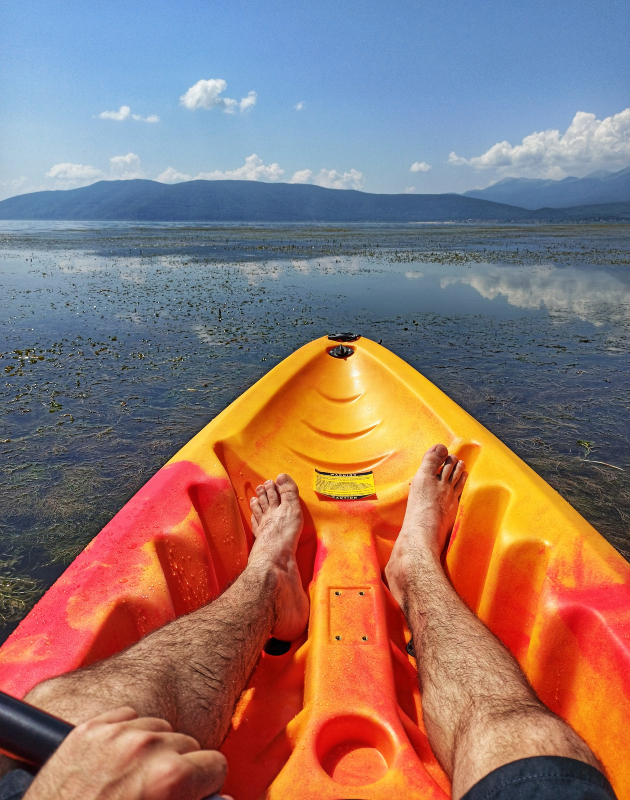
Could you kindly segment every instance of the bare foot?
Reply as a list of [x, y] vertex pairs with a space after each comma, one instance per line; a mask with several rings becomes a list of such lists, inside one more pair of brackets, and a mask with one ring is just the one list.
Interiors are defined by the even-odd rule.
[[407, 507], [402, 527], [391, 554], [385, 573], [392, 593], [402, 607], [407, 576], [421, 560], [430, 557], [438, 561], [454, 523], [463, 489], [468, 475], [465, 471], [465, 463], [449, 453], [443, 444], [436, 444], [425, 453], [420, 467], [411, 483]]
[[304, 631], [308, 623], [309, 611], [309, 602], [303, 588], [295, 557], [297, 546], [303, 525], [303, 517], [297, 484], [286, 474], [280, 474], [276, 481], [269, 480], [256, 488], [256, 496], [250, 500], [252, 528], [256, 539], [250, 555], [249, 564], [261, 564], [265, 567], [271, 566], [277, 576], [276, 623], [272, 632], [275, 638], [285, 641], [292, 641]]

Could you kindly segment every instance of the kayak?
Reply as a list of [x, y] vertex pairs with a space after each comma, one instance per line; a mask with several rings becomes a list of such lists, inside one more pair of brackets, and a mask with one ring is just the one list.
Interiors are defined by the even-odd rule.
[[308, 631], [292, 644], [269, 640], [236, 709], [223, 749], [230, 767], [225, 791], [239, 800], [321, 800], [450, 797], [450, 782], [431, 751], [424, 726], [413, 649], [404, 617], [383, 582], [383, 572], [403, 518], [410, 481], [428, 447], [440, 441], [467, 463], [468, 478], [444, 565], [458, 594], [514, 654], [543, 702], [571, 724], [601, 759], [620, 800], [630, 796], [630, 565], [574, 509], [500, 441], [417, 371], [376, 342], [349, 333], [313, 340], [286, 358], [213, 420], [152, 477], [73, 562], [0, 649], [0, 689], [21, 698], [40, 681], [111, 656], [162, 625], [214, 599], [243, 571], [252, 542], [249, 501], [260, 482], [285, 471], [297, 480], [304, 506], [305, 525], [298, 551], [299, 568], [312, 605]]

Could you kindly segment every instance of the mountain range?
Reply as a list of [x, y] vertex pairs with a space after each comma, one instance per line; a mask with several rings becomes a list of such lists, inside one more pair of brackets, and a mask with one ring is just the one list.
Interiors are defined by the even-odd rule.
[[582, 178], [568, 177], [562, 180], [514, 178], [506, 178], [484, 189], [465, 192], [463, 196], [518, 206], [528, 209], [557, 208], [608, 203], [630, 202], [630, 166], [617, 172], [597, 171]]
[[37, 192], [15, 196], [0, 202], [0, 219], [39, 220], [252, 222], [382, 222], [495, 221], [630, 220], [630, 202], [563, 209], [546, 208], [535, 211], [489, 200], [455, 194], [374, 194], [352, 190], [328, 189], [312, 185], [242, 181], [214, 181], [200, 180], [171, 185], [148, 180], [99, 181], [89, 186], [75, 189]]

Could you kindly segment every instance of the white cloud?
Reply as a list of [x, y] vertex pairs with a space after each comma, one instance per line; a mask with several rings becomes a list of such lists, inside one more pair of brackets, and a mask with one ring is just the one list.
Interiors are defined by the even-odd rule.
[[300, 111], [304, 109], [306, 105], [306, 101], [300, 101], [293, 107], [295, 111]]
[[209, 172], [201, 172], [194, 176], [176, 171], [173, 167], [169, 167], [155, 179], [161, 182], [168, 183], [175, 183], [193, 180], [243, 180], [275, 182], [281, 179], [285, 171], [276, 163], [266, 165], [255, 153], [245, 159], [245, 164], [239, 168], [224, 171], [216, 170]]
[[99, 118], [103, 119], [107, 119], [117, 121], [122, 121], [129, 118], [131, 114], [131, 110], [129, 106], [124, 105], [117, 111], [104, 111], [99, 114]]
[[202, 109], [222, 108], [225, 113], [234, 114], [238, 108], [243, 113], [251, 109], [257, 103], [257, 95], [256, 91], [250, 91], [247, 96], [238, 101], [234, 99], [221, 96], [228, 86], [224, 79], [210, 79], [208, 80], [200, 80], [186, 91], [180, 98], [180, 104], [191, 110]]
[[448, 158], [450, 164], [471, 166], [478, 170], [495, 169], [500, 174], [510, 173], [515, 176], [544, 177], [558, 179], [570, 173], [585, 174], [599, 168], [621, 168], [630, 161], [630, 107], [617, 114], [599, 121], [593, 113], [577, 112], [571, 124], [563, 134], [554, 129], [533, 133], [525, 137], [520, 144], [513, 146], [508, 141], [499, 142], [481, 155], [469, 159], [463, 158], [452, 152]]
[[404, 273], [406, 278], [411, 280], [416, 279], [420, 279], [424, 277], [424, 273], [420, 271], [408, 271]]
[[409, 186], [404, 189], [404, 193], [406, 194], [410, 194], [415, 192], [415, 186]]
[[191, 175], [179, 172], [172, 167], [169, 167], [156, 177], [156, 181], [169, 184], [173, 184], [193, 180]]
[[28, 179], [24, 176], [20, 176], [19, 178], [7, 180], [0, 180], [0, 200], [3, 199], [36, 190], [28, 186]]
[[146, 178], [146, 173], [141, 169], [139, 156], [131, 152], [124, 156], [115, 156], [110, 159], [110, 174], [109, 179], [128, 180], [142, 178]]
[[[54, 188], [61, 189], [75, 188], [88, 185], [99, 180], [126, 180], [147, 178], [138, 155], [131, 152], [125, 155], [115, 156], [110, 159], [109, 172], [87, 165], [69, 163], [57, 164], [46, 173], [46, 177], [55, 181]], [[257, 154], [253, 154], [246, 158], [243, 165], [232, 170], [215, 170], [194, 175], [181, 172], [170, 166], [154, 179], [160, 182], [170, 184], [197, 180], [241, 180], [275, 182], [282, 180], [285, 170], [277, 163], [265, 164]], [[318, 174], [307, 169], [295, 172], [290, 183], [310, 183], [328, 188], [343, 189], [353, 188], [360, 189], [363, 184], [363, 174], [354, 169], [341, 173], [336, 170], [321, 169]]]
[[56, 188], [76, 188], [80, 186], [85, 186], [95, 182], [106, 178], [106, 174], [100, 169], [87, 165], [70, 163], [66, 162], [55, 165], [46, 173], [46, 177], [56, 181]]
[[415, 173], [418, 172], [427, 172], [431, 169], [431, 165], [423, 161], [424, 162], [414, 162], [410, 168], [410, 171]]
[[241, 113], [247, 112], [256, 104], [257, 100], [257, 95], [256, 91], [249, 91], [247, 97], [241, 99], [239, 106]]
[[303, 169], [295, 172], [291, 178], [290, 183], [295, 184], [300, 184], [312, 182], [313, 172], [309, 169]]
[[130, 118], [136, 121], [140, 121], [150, 123], [155, 123], [159, 122], [160, 117], [154, 114], [144, 117], [138, 114], [132, 114], [129, 106], [124, 105], [119, 108], [119, 111], [105, 111], [99, 114], [99, 118], [117, 121], [123, 121]]
[[[247, 180], [275, 182], [281, 180], [285, 170], [277, 163], [266, 165], [257, 154], [253, 154], [245, 159], [245, 164], [233, 170], [216, 170], [209, 172], [201, 172], [195, 175], [180, 172], [170, 166], [161, 173], [155, 180], [170, 184], [193, 180]], [[348, 172], [341, 173], [336, 170], [329, 170], [323, 169], [316, 173], [309, 169], [305, 169], [295, 172], [289, 183], [310, 183], [328, 188], [345, 189], [349, 188], [360, 189], [363, 184], [363, 174], [353, 169]]]
[[306, 169], [295, 172], [289, 183], [309, 183], [327, 188], [342, 189], [354, 189], [358, 190], [362, 188], [364, 179], [362, 173], [352, 168], [349, 172], [340, 173], [336, 170], [329, 170], [322, 168], [317, 174], [313, 173], [310, 169]]
[[53, 180], [55, 189], [68, 189], [86, 186], [101, 180], [127, 180], [146, 177], [146, 173], [141, 169], [140, 158], [135, 154], [131, 152], [124, 156], [115, 156], [110, 159], [110, 169], [108, 173], [98, 168], [88, 165], [69, 163], [61, 163], [53, 166], [46, 174], [46, 178]]

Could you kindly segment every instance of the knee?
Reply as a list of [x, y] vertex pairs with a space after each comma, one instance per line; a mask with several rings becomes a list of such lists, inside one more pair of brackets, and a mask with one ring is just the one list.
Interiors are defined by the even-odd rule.
[[63, 701], [69, 694], [65, 686], [65, 682], [63, 676], [45, 680], [38, 684], [25, 695], [24, 700], [28, 703], [52, 714], [62, 716], [64, 709], [64, 705]]
[[579, 760], [601, 769], [599, 762], [588, 746], [581, 738], [567, 723], [538, 701], [531, 702], [508, 704], [502, 708], [495, 707], [490, 714], [482, 715], [474, 735], [478, 739], [485, 739], [491, 751], [502, 753], [507, 760], [537, 756], [560, 756]]

